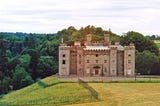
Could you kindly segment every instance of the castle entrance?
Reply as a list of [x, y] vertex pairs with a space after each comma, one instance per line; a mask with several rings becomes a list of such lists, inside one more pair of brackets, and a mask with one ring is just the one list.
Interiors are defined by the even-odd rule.
[[98, 75], [99, 74], [99, 70], [97, 69], [95, 69], [95, 75]]
[[99, 75], [100, 73], [100, 71], [101, 67], [99, 66], [95, 66], [93, 67], [94, 71], [94, 75]]

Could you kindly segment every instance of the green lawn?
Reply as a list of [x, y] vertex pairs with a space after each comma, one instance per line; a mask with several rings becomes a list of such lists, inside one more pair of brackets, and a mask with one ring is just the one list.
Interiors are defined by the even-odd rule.
[[88, 85], [98, 92], [98, 100], [93, 97], [92, 98], [91, 92], [80, 84], [78, 83], [70, 82], [64, 83], [58, 83], [62, 81], [60, 81], [52, 77], [47, 78], [42, 81], [47, 85], [44, 86], [40, 84], [37, 83], [30, 86], [17, 91], [12, 92], [6, 95], [2, 98], [0, 100], [0, 106], [6, 106], [10, 106], [9, 104], [16, 106], [20, 105], [22, 106], [26, 105], [31, 106], [31, 105], [38, 106], [46, 106], [63, 105], [84, 106], [160, 106], [160, 83], [108, 83], [88, 83]]
[[108, 106], [160, 106], [160, 83], [90, 83], [89, 85], [93, 87], [99, 93], [99, 97], [101, 101], [93, 103], [94, 102], [90, 103], [78, 104], [74, 106]]
[[61, 82], [52, 77], [49, 77], [43, 80], [47, 86], [45, 88], [41, 83], [40, 85], [37, 83], [30, 86], [14, 92], [12, 92], [6, 95], [1, 99], [0, 100], [0, 106], [10, 106], [15, 105], [13, 106], [22, 105], [20, 106], [27, 105], [44, 105], [42, 106], [56, 105], [69, 104], [85, 102], [91, 102], [97, 100], [93, 98], [89, 90], [85, 89], [84, 87], [77, 83], [58, 83]]

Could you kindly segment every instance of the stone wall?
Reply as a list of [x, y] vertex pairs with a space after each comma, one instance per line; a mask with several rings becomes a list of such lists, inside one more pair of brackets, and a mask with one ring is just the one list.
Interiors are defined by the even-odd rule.
[[133, 46], [125, 46], [124, 55], [124, 76], [134, 76], [135, 72], [135, 47]]
[[59, 75], [64, 76], [68, 76], [70, 73], [70, 47], [69, 46], [65, 46], [61, 45], [63, 46], [59, 46]]
[[117, 48], [115, 47], [111, 47], [110, 50], [110, 75], [112, 76], [116, 76], [117, 74]]

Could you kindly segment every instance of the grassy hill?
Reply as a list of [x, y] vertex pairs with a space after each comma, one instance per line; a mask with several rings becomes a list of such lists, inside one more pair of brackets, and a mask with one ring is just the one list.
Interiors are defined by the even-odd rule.
[[[45, 106], [66, 105], [85, 106], [129, 106], [141, 106], [145, 105], [152, 106], [159, 106], [160, 104], [160, 83], [91, 83], [86, 83], [86, 85], [79, 84], [81, 83], [68, 82], [64, 82], [60, 81], [53, 77], [48, 77], [32, 85], [17, 91], [12, 92], [6, 95], [0, 99], [0, 106], [13, 106], [11, 105], [18, 106], [32, 106], [30, 105], [39, 106]], [[85, 87], [87, 85], [94, 89], [94, 90], [98, 92], [98, 99], [95, 98], [92, 94], [92, 92]]]
[[36, 83], [23, 89], [12, 92], [6, 95], [2, 98], [0, 100], [0, 106], [16, 106], [21, 105], [19, 106], [29, 105], [27, 106], [34, 105], [43, 105], [47, 106], [69, 104], [85, 102], [89, 102], [97, 100], [91, 95], [91, 94], [89, 90], [86, 89], [78, 83], [69, 83], [71, 82], [64, 83], [60, 81], [53, 77], [48, 77], [40, 81], [37, 82], [39, 83]]

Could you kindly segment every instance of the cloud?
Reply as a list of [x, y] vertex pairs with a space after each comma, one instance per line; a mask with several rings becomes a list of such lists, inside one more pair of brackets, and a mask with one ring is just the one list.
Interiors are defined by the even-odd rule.
[[31, 0], [0, 0], [0, 31], [10, 31], [17, 32], [15, 31], [26, 32], [37, 32], [44, 33], [42, 32], [51, 33], [57, 32], [57, 31], [72, 25], [77, 28], [84, 27], [88, 25], [93, 25], [102, 27], [105, 29], [111, 28], [115, 33], [120, 34], [127, 31], [132, 30], [138, 31], [146, 35], [149, 34], [160, 34], [159, 28], [160, 26], [159, 21], [160, 15], [160, 8], [158, 4], [160, 4], [160, 0], [149, 0], [145, 1], [139, 0], [130, 1], [126, 0], [86, 0]]

